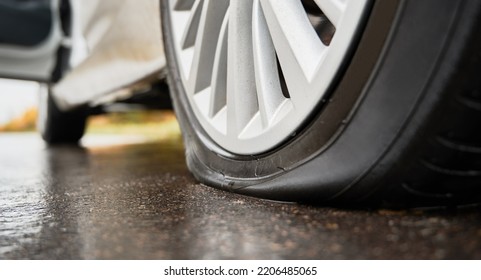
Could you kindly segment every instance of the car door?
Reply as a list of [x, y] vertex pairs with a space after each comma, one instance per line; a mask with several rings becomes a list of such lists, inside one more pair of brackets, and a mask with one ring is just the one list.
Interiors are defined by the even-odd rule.
[[2, 0], [0, 3], [0, 77], [30, 80], [44, 81], [48, 81], [51, 77], [54, 66], [57, 51], [62, 41], [62, 34], [59, 12], [59, 0]]

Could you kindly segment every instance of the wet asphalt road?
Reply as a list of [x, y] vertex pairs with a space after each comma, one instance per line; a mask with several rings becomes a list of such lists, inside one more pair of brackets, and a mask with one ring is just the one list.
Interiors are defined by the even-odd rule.
[[386, 210], [366, 211], [340, 210], [259, 200], [220, 191], [197, 184], [186, 169], [180, 140], [174, 139], [153, 143], [102, 146], [46, 148], [35, 134], [3, 134], [0, 138], [0, 259], [7, 259], [386, 259], [481, 259], [481, 212], [479, 208], [460, 209], [455, 212], [446, 210], [426, 211], [390, 211]]

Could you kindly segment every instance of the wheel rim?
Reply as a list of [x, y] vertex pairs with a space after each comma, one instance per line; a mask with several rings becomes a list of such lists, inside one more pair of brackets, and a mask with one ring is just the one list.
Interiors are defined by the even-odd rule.
[[370, 0], [242, 0], [238, 1], [220, 0], [170, 0], [170, 10], [174, 43], [174, 53], [189, 104], [202, 127], [219, 146], [235, 154], [257, 154], [265, 152], [277, 146], [295, 133], [324, 99], [347, 57], [367, 10]]

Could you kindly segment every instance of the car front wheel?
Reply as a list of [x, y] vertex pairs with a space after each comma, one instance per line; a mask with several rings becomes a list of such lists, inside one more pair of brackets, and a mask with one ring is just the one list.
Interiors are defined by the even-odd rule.
[[61, 110], [57, 105], [52, 95], [52, 87], [53, 83], [57, 82], [66, 74], [69, 69], [70, 49], [64, 47], [60, 47], [57, 54], [57, 61], [52, 76], [52, 82], [41, 84], [39, 88], [39, 104], [38, 109], [39, 113], [37, 121], [37, 128], [45, 142], [48, 144], [77, 144], [84, 134], [88, 114], [87, 109], [83, 107], [67, 111]]

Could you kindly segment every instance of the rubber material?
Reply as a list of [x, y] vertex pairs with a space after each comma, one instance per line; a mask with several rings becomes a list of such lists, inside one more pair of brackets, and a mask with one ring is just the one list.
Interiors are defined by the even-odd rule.
[[46, 123], [44, 124], [45, 130], [41, 132], [43, 140], [49, 144], [76, 144], [82, 138], [85, 129], [87, 116], [87, 110], [84, 108], [80, 108], [73, 111], [65, 112], [59, 110], [50, 93], [48, 95], [48, 106]]
[[[64, 74], [70, 69], [69, 60], [70, 60], [71, 50], [68, 48], [62, 46], [58, 48], [56, 64], [51, 76], [52, 76], [51, 80], [48, 84], [48, 92], [45, 116], [43, 128], [40, 132], [45, 142], [49, 144], [77, 144], [84, 134], [88, 115], [88, 110], [86, 107], [82, 107], [66, 112], [60, 110], [52, 97], [51, 90], [51, 84], [59, 81]], [[71, 14], [69, 1], [63, 0], [60, 6], [60, 12], [62, 16], [62, 29], [65, 35], [67, 36], [71, 34]]]
[[[481, 48], [478, 20], [481, 8], [480, 1], [428, 0], [424, 1], [407, 0], [396, 3], [394, 8], [385, 6], [387, 1], [376, 1], [363, 36], [350, 64], [333, 93], [330, 100], [294, 138], [269, 154], [244, 157], [229, 154], [217, 147], [200, 128], [183, 97], [183, 90], [173, 58], [168, 14], [163, 10], [164, 39], [170, 70], [170, 82], [175, 109], [183, 131], [189, 169], [201, 182], [226, 190], [270, 199], [319, 203], [325, 205], [407, 207], [469, 204], [481, 202], [481, 162], [479, 125], [480, 119], [480, 86], [476, 79], [481, 65], [479, 57]], [[346, 92], [357, 92], [355, 103], [344, 118], [326, 117], [330, 108], [336, 108], [336, 101]], [[322, 129], [325, 123], [331, 124], [335, 129]], [[390, 29], [383, 33], [379, 24]]]

